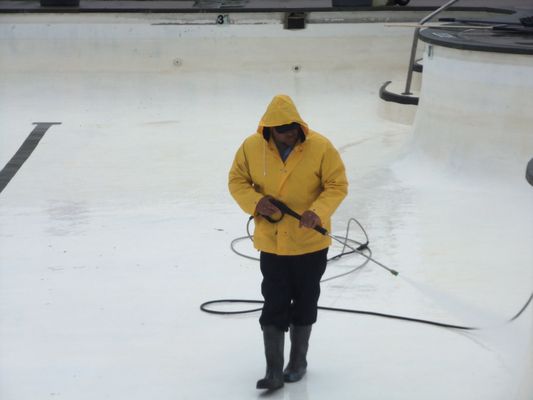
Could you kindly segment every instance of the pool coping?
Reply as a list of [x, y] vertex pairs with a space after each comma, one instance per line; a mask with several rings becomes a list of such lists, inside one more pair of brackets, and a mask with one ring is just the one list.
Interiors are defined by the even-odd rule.
[[[333, 6], [331, 1], [323, 1], [321, 6], [312, 6], [317, 2], [305, 1], [299, 2], [300, 6], [274, 6], [267, 4], [263, 7], [258, 7], [256, 3], [247, 4], [241, 7], [191, 7], [192, 1], [112, 1], [90, 0], [80, 0], [79, 6], [50, 6], [46, 7], [40, 6], [39, 1], [31, 1], [17, 0], [0, 2], [0, 13], [109, 13], [113, 12], [136, 13], [221, 13], [287, 12], [368, 11], [378, 12], [383, 11], [403, 12], [424, 11], [431, 12], [438, 7], [422, 6], [401, 7], [397, 6], [378, 6], [374, 7], [364, 6]], [[483, 7], [451, 7], [448, 11], [469, 12], [484, 12], [504, 14], [512, 14], [516, 11], [513, 7], [505, 8]]]
[[[499, 29], [495, 28], [484, 30], [478, 30], [472, 31], [468, 29], [460, 30], [455, 29], [429, 28], [422, 30], [419, 34], [420, 40], [426, 43], [455, 49], [476, 51], [514, 54], [533, 55], [533, 28], [528, 28], [520, 26], [506, 28], [504, 26]], [[519, 42], [523, 37], [526, 42]]]

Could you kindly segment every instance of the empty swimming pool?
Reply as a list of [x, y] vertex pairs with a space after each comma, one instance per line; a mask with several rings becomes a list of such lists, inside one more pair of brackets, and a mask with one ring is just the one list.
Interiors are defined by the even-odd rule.
[[[373, 264], [322, 285], [321, 306], [373, 311], [482, 328], [467, 332], [373, 317], [321, 312], [313, 334], [305, 380], [271, 394], [272, 398], [309, 399], [532, 399], [532, 307], [510, 322], [531, 296], [533, 279], [533, 189], [523, 177], [528, 162], [533, 156], [532, 111], [533, 59], [531, 55], [473, 51], [422, 42], [417, 56], [423, 57], [424, 73], [413, 82], [421, 103], [417, 106], [383, 102], [377, 94], [384, 81], [404, 82], [413, 30], [385, 25], [391, 15], [354, 13], [311, 13], [304, 30], [285, 30], [280, 13], [229, 13], [225, 24], [215, 25], [216, 14], [0, 14], [0, 168], [8, 165], [26, 140], [28, 157], [0, 192], [0, 396], [4, 399], [246, 399], [261, 397], [254, 383], [265, 371], [257, 314], [229, 317], [207, 315], [198, 309], [203, 301], [222, 298], [260, 299], [258, 263], [233, 254], [228, 243], [245, 233], [246, 218], [227, 192], [227, 175], [234, 153], [245, 137], [253, 133], [271, 97], [281, 92], [291, 96], [310, 127], [328, 136], [345, 160], [350, 193], [333, 218], [333, 233], [342, 235], [349, 217], [356, 217], [367, 230], [374, 258], [400, 272], [396, 278]], [[326, 277], [346, 272], [363, 261], [357, 254], [329, 265]], [[257, 257], [250, 242], [239, 242], [239, 251]], [[414, 11], [402, 19], [417, 20], [425, 14]], [[361, 241], [361, 233], [354, 229], [351, 237]]]

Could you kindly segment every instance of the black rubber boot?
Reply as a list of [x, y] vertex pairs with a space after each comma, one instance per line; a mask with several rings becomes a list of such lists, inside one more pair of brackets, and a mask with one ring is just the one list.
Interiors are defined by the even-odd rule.
[[266, 374], [264, 378], [257, 381], [256, 389], [264, 389], [273, 390], [281, 388], [284, 384], [283, 370], [284, 356], [284, 346], [285, 332], [274, 326], [262, 326], [265, 350], [266, 362], [267, 366], [266, 370]]
[[290, 329], [291, 349], [289, 362], [283, 373], [285, 382], [296, 382], [302, 379], [306, 372], [307, 364], [306, 356], [307, 354], [312, 325], [302, 326], [297, 326], [291, 325]]

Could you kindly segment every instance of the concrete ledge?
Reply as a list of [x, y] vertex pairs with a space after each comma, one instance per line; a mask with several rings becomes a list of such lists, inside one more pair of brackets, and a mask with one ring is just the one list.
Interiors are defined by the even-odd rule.
[[[311, 0], [281, 1], [269, 0], [265, 1], [257, 0], [249, 0], [237, 6], [225, 6], [222, 1], [219, 5], [215, 2], [209, 5], [194, 1], [144, 1], [138, 0], [126, 1], [80, 0], [78, 7], [62, 6], [41, 7], [39, 0], [6, 0], [0, 2], [0, 13], [38, 13], [43, 12], [47, 13], [56, 12], [64, 13], [117, 12], [143, 12], [158, 13], [165, 12], [169, 13], [176, 12], [204, 12], [208, 11], [243, 12], [316, 11], [392, 11], [396, 12], [415, 11], [431, 12], [437, 7], [419, 6], [408, 6], [404, 7], [396, 6], [335, 6], [331, 0]], [[511, 14], [515, 12], [510, 8], [488, 7], [453, 7], [448, 11], [469, 12], [485, 12], [501, 14]]]
[[520, 26], [510, 25], [508, 26], [496, 27], [493, 29], [480, 30], [436, 29], [431, 28], [425, 29], [420, 32], [420, 40], [427, 43], [452, 48], [464, 50], [505, 53], [518, 54], [533, 54], [533, 28]]

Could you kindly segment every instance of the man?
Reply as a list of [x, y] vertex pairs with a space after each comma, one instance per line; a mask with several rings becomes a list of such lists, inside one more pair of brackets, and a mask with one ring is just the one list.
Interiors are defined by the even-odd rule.
[[[330, 217], [347, 194], [347, 182], [344, 165], [337, 151], [325, 137], [311, 130], [300, 116], [292, 100], [287, 95], [277, 95], [272, 100], [261, 120], [257, 131], [246, 139], [238, 150], [229, 174], [229, 190], [240, 207], [255, 218], [254, 247], [260, 251], [260, 266], [263, 277], [261, 288], [265, 303], [259, 320], [263, 333], [267, 368], [265, 377], [257, 382], [257, 389], [278, 389], [286, 382], [294, 382], [300, 380], [306, 372], [308, 343], [312, 325], [317, 320], [317, 305], [320, 292], [320, 280], [326, 268], [328, 248], [332, 240], [312, 229], [319, 225], [330, 231]], [[282, 215], [271, 199], [279, 200], [302, 216], [301, 221], [288, 216], [272, 223]], [[283, 371], [284, 335], [290, 326], [291, 345], [290, 358], [287, 367]]]

